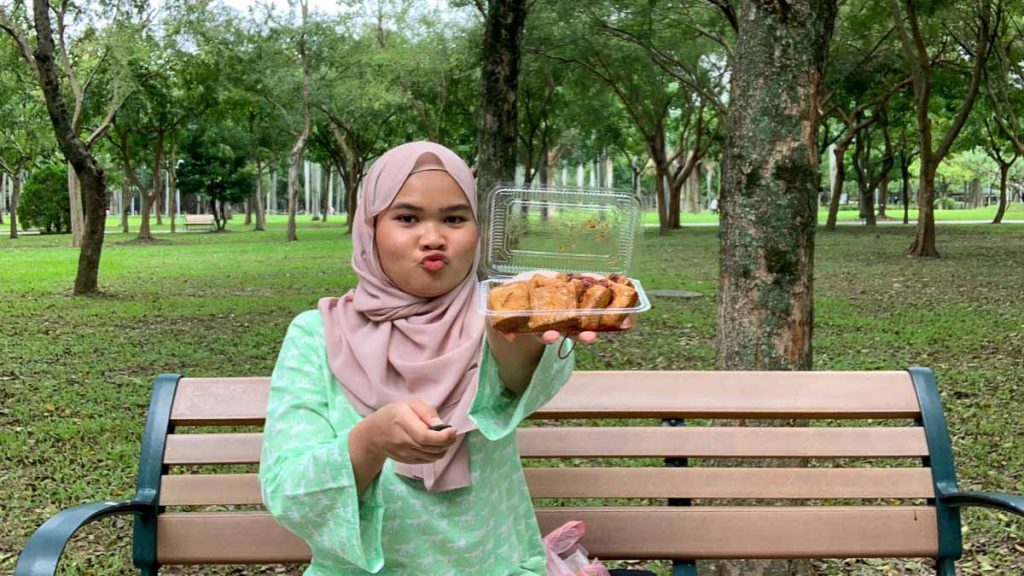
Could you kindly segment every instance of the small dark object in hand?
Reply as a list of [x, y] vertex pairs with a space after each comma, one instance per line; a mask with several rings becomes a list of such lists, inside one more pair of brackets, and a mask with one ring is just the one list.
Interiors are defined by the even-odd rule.
[[452, 427], [452, 425], [450, 424], [440, 424], [438, 425], [430, 426], [431, 431], [442, 431], [448, 428]]

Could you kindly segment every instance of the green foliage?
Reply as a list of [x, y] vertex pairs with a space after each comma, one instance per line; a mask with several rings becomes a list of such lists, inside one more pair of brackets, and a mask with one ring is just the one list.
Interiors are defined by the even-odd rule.
[[70, 211], [70, 202], [67, 185], [68, 179], [66, 166], [58, 163], [50, 163], [32, 172], [25, 184], [18, 209], [18, 217], [23, 228], [38, 228], [45, 233], [67, 233], [71, 232]]
[[[194, 126], [183, 141], [181, 163], [177, 172], [178, 186], [182, 194], [192, 194], [206, 197], [223, 204], [241, 202], [252, 193], [255, 185], [254, 174], [247, 164], [245, 135], [229, 126], [208, 126], [202, 127]], [[237, 147], [233, 147], [227, 142], [237, 142], [241, 144]]]

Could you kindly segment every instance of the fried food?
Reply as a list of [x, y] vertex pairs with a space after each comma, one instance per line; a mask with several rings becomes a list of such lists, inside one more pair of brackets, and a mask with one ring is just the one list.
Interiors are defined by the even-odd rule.
[[526, 327], [529, 317], [520, 313], [530, 309], [530, 286], [523, 282], [515, 282], [493, 288], [487, 294], [488, 308], [498, 313], [492, 319], [492, 325], [497, 331], [509, 333], [518, 331]]
[[[609, 289], [599, 284], [593, 284], [583, 295], [580, 305], [580, 309], [602, 309], [607, 307], [612, 302], [613, 296], [613, 292]], [[578, 320], [579, 330], [597, 330], [600, 324], [601, 316], [595, 315], [580, 316]]]
[[576, 322], [577, 297], [567, 281], [566, 283], [541, 286], [530, 291], [530, 307], [533, 313], [529, 318], [528, 327], [531, 331], [562, 330], [570, 329]]
[[[638, 296], [637, 292], [634, 288], [620, 283], [614, 282], [609, 285], [613, 295], [611, 302], [607, 308], [618, 309], [629, 308], [636, 307], [638, 300]], [[600, 326], [606, 329], [619, 329], [629, 313], [607, 313], [601, 315]]]
[[624, 322], [630, 314], [629, 309], [637, 307], [639, 296], [634, 284], [625, 275], [615, 274], [606, 277], [589, 274], [539, 274], [492, 288], [487, 295], [487, 304], [492, 313], [490, 321], [495, 329], [503, 333], [541, 332], [553, 329], [570, 333], [590, 330], [597, 331], [625, 330]]

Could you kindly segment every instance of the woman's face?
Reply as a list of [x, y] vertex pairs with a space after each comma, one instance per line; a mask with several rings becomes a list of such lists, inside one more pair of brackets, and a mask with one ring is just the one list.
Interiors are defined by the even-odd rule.
[[411, 174], [389, 207], [376, 217], [375, 229], [377, 254], [386, 275], [397, 288], [415, 296], [431, 298], [445, 294], [460, 284], [473, 267], [478, 239], [478, 227], [469, 202], [456, 181], [445, 171], [431, 170]]

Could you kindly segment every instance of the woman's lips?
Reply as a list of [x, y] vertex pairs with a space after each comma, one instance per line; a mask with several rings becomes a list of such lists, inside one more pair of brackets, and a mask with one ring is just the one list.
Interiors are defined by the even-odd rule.
[[431, 255], [424, 258], [420, 261], [420, 266], [429, 272], [436, 272], [444, 268], [447, 264], [446, 258], [442, 255]]

